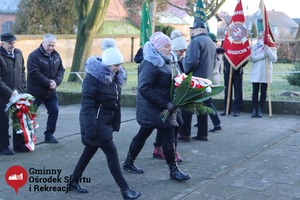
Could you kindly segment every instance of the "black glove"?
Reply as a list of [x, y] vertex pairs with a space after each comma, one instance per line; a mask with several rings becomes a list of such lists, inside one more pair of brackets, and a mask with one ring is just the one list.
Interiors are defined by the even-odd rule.
[[176, 109], [176, 108], [172, 102], [168, 102], [166, 106], [167, 110], [171, 113], [175, 111]]
[[217, 53], [218, 54], [224, 54], [225, 53], [225, 49], [221, 47], [219, 47], [219, 49], [218, 47], [216, 51]]

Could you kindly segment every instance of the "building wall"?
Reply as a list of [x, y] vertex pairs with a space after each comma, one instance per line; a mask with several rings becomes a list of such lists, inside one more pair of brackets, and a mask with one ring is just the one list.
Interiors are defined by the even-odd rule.
[[127, 9], [126, 11], [124, 3], [119, 0], [110, 0], [110, 3], [106, 13], [105, 20], [121, 20], [127, 17]]
[[[139, 36], [131, 37], [132, 36], [124, 37], [123, 36], [115, 38], [117, 45], [124, 57], [125, 62], [131, 62], [133, 57], [138, 50], [140, 41]], [[65, 69], [71, 67], [75, 48], [76, 40], [74, 36], [74, 39], [66, 39], [58, 38], [56, 44], [56, 49], [60, 54], [62, 58]], [[23, 53], [25, 61], [25, 66], [26, 66], [28, 55], [34, 50], [39, 47], [42, 41], [43, 36], [41, 35], [39, 39], [36, 35], [36, 39], [29, 39], [28, 40], [29, 36], [20, 36], [16, 35], [17, 39], [18, 39], [16, 43], [16, 48], [19, 48]], [[95, 38], [92, 47], [90, 55], [95, 55], [102, 56], [101, 43], [104, 38]]]
[[1, 34], [7, 31], [3, 30], [3, 27], [2, 27], [5, 22], [10, 21], [14, 22], [16, 18], [15, 14], [0, 14], [0, 32]]
[[[124, 57], [125, 62], [131, 62], [134, 56], [138, 50], [140, 46], [139, 47], [140, 40], [139, 36], [127, 37], [117, 37], [115, 38], [117, 45]], [[291, 61], [300, 61], [300, 41], [289, 41], [285, 42], [277, 42], [278, 55], [278, 59], [286, 60]], [[56, 45], [56, 49], [60, 54], [62, 58], [63, 62], [65, 68], [70, 68], [72, 64], [74, 50], [76, 41], [75, 36], [74, 39], [68, 39], [58, 38]], [[17, 36], [16, 47], [22, 50], [25, 61], [25, 66], [26, 66], [28, 55], [34, 50], [39, 47], [42, 41], [42, 36], [37, 36], [33, 39], [29, 39], [28, 40], [29, 36]], [[91, 51], [90, 56], [95, 55], [101, 56], [102, 52], [101, 47], [101, 43], [104, 38], [95, 38], [92, 47]], [[250, 40], [250, 47], [256, 42], [255, 38], [254, 40]]]
[[280, 40], [282, 41], [295, 39], [296, 37], [296, 33], [297, 35], [298, 28], [294, 28], [280, 27], [275, 27], [274, 30], [273, 35], [274, 33], [275, 41], [279, 41]]

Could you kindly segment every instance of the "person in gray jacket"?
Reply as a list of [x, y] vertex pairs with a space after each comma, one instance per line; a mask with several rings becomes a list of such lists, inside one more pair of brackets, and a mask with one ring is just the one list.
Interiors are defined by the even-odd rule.
[[[207, 33], [207, 28], [206, 23], [201, 20], [196, 20], [191, 28], [191, 37], [192, 39], [188, 47], [187, 51], [186, 56], [183, 60], [183, 66], [185, 74], [193, 73], [193, 76], [210, 79], [213, 77], [213, 72], [215, 63], [216, 51], [216, 46]], [[179, 134], [178, 140], [189, 141], [191, 134], [191, 125], [192, 117], [193, 113], [186, 111], [182, 110], [182, 114], [183, 124], [180, 129]], [[193, 139], [203, 141], [208, 141], [208, 114], [203, 114], [201, 115], [197, 115], [197, 121], [198, 129], [197, 136], [193, 137]], [[212, 99], [208, 99], [204, 104], [208, 104]]]
[[[259, 39], [256, 44], [252, 47], [250, 59], [252, 62], [252, 67], [251, 71], [250, 80], [252, 83], [253, 92], [252, 90], [252, 102], [253, 108], [251, 118], [256, 118], [254, 117], [260, 118], [263, 116], [262, 112], [265, 104], [267, 91], [268, 83], [272, 83], [272, 74], [273, 68], [272, 63], [277, 61], [277, 52], [275, 48], [271, 48], [265, 45], [263, 40], [264, 36], [263, 30], [259, 35]], [[260, 101], [258, 104], [258, 96], [260, 90]], [[266, 66], [266, 59], [268, 59], [268, 66]]]

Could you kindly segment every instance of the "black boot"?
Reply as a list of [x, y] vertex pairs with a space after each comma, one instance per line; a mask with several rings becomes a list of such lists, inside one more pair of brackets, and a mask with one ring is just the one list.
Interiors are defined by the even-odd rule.
[[257, 116], [257, 118], [261, 118], [263, 116], [262, 112], [262, 108], [260, 107], [258, 107]]
[[88, 190], [80, 186], [79, 182], [73, 177], [73, 175], [70, 176], [70, 181], [68, 185], [70, 188], [70, 189], [75, 191], [79, 193], [88, 193]]
[[136, 199], [142, 195], [142, 194], [141, 192], [137, 192], [129, 188], [128, 188], [124, 190], [121, 190], [122, 195], [124, 200], [131, 200]]
[[188, 180], [191, 178], [190, 175], [186, 175], [181, 172], [178, 167], [175, 160], [175, 148], [174, 143], [173, 145], [165, 146], [163, 146], [163, 150], [167, 164], [168, 164], [170, 172], [170, 178], [171, 180], [175, 180], [181, 182]]
[[253, 118], [257, 117], [257, 108], [255, 107], [253, 107], [252, 113], [251, 117]]
[[144, 173], [144, 170], [141, 168], [136, 167], [134, 163], [135, 158], [133, 158], [130, 154], [130, 152], [127, 156], [127, 157], [124, 163], [123, 162], [123, 166], [122, 169], [128, 171], [134, 172], [135, 173], [140, 174]]
[[144, 173], [144, 170], [135, 166], [134, 161], [143, 147], [145, 143], [141, 142], [138, 142], [134, 140], [132, 140], [132, 141], [129, 148], [129, 153], [128, 151], [127, 157], [123, 165], [122, 169], [124, 170], [131, 171], [135, 173], [140, 174]]
[[183, 174], [178, 167], [176, 163], [172, 163], [168, 165], [170, 170], [170, 178], [171, 180], [175, 180], [181, 182], [186, 181], [192, 178], [191, 177], [190, 175]]

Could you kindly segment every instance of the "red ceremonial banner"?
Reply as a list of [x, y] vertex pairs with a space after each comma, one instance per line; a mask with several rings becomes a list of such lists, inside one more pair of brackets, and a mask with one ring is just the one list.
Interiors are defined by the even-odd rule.
[[234, 69], [238, 69], [241, 65], [249, 59], [251, 52], [248, 38], [248, 34], [247, 27], [245, 23], [245, 19], [241, 0], [238, 0], [237, 3], [234, 14], [233, 15], [224, 40], [223, 47], [226, 51], [225, 52], [225, 56], [230, 63], [233, 67]]
[[265, 25], [264, 30], [265, 31], [264, 38], [264, 44], [270, 47], [271, 48], [276, 48], [276, 46], [273, 34], [272, 33], [271, 26], [270, 28], [269, 20], [267, 14], [266, 8], [263, 2], [263, 10], [264, 16], [263, 14], [264, 22], [264, 27]]

